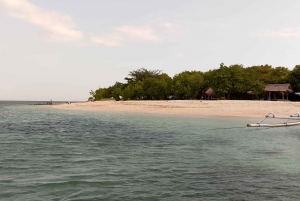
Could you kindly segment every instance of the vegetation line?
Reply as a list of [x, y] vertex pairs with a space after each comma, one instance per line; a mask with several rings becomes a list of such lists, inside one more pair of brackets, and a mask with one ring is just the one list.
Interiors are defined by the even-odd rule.
[[296, 65], [294, 69], [291, 72], [288, 68], [279, 66], [274, 68], [270, 65], [265, 65], [246, 67], [240, 64], [236, 64], [228, 66], [221, 63], [218, 69], [210, 70], [206, 72], [196, 71], [185, 71], [177, 74], [172, 78], [160, 70], [148, 70], [143, 68], [129, 72], [128, 77], [125, 77], [126, 82], [124, 83], [117, 82], [113, 85], [107, 88], [100, 88], [94, 91], [90, 91], [91, 97], [88, 99], [92, 101], [96, 100], [109, 99], [113, 98], [116, 100], [159, 100], [176, 99], [180, 100], [195, 99], [206, 99], [205, 91], [209, 88], [211, 88], [216, 98], [219, 99], [238, 100], [245, 99], [260, 99], [265, 97], [264, 89], [266, 84], [277, 84], [290, 83], [294, 91], [300, 91], [300, 65]]

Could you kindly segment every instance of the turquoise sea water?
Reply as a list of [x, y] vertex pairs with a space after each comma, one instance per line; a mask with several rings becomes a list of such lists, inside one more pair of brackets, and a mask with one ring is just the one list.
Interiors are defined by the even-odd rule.
[[0, 103], [0, 200], [136, 200], [291, 200], [300, 200], [300, 127], [274, 128], [247, 128], [246, 123], [255, 123], [258, 119], [227, 118], [163, 115], [152, 115], [83, 111], [74, 111], [53, 109], [49, 106], [30, 106], [28, 102], [1, 102]]

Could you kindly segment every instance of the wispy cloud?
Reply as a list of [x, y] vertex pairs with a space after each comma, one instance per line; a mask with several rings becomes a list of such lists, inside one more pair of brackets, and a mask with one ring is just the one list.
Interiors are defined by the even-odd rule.
[[147, 26], [140, 26], [142, 27], [134, 26], [123, 26], [121, 27], [115, 28], [115, 31], [120, 33], [126, 37], [127, 37], [133, 40], [149, 41], [156, 42], [160, 40], [160, 39], [156, 34], [155, 36], [154, 31], [151, 27]]
[[299, 38], [300, 36], [300, 27], [296, 27], [292, 28], [286, 28], [279, 30], [267, 30], [259, 34], [256, 35], [259, 37], [272, 37], [289, 38]]
[[124, 38], [112, 35], [107, 35], [103, 36], [97, 36], [91, 37], [91, 42], [94, 43], [108, 47], [111, 47], [122, 46], [123, 42], [124, 42]]
[[181, 25], [180, 21], [173, 21], [171, 22], [166, 19], [162, 18], [157, 18], [153, 20], [152, 19], [151, 26], [155, 28], [155, 29], [162, 39], [164, 41], [174, 41], [178, 40], [180, 36], [184, 31], [182, 24]]
[[112, 28], [110, 33], [102, 35], [95, 35], [91, 37], [89, 42], [84, 41], [84, 33], [76, 29], [76, 25], [71, 16], [61, 14], [57, 12], [43, 9], [32, 3], [27, 0], [0, 0], [0, 4], [4, 5], [8, 12], [9, 16], [22, 20], [39, 27], [48, 32], [48, 38], [54, 41], [75, 41], [82, 42], [78, 45], [88, 45], [95, 44], [110, 47], [122, 46], [134, 42], [142, 42], [155, 43], [163, 41], [172, 40], [177, 33], [179, 33], [177, 23], [172, 23], [160, 18], [156, 18], [155, 20], [151, 21], [149, 25], [143, 26], [126, 25]]
[[101, 36], [97, 36], [91, 37], [91, 41], [100, 45], [106, 46], [109, 47], [121, 46], [125, 44], [125, 43], [138, 41], [151, 42], [156, 42], [160, 41], [160, 37], [156, 35], [154, 29], [148, 26], [120, 26], [122, 27], [117, 27], [113, 29], [113, 31], [109, 34], [108, 34]]
[[76, 26], [71, 17], [67, 15], [63, 15], [57, 12], [45, 10], [31, 3], [26, 0], [0, 0], [0, 1], [8, 10], [8, 12], [11, 17], [20, 19], [40, 27], [49, 32], [51, 39], [57, 41], [72, 41], [81, 40], [83, 37], [83, 33], [77, 30], [76, 31]]

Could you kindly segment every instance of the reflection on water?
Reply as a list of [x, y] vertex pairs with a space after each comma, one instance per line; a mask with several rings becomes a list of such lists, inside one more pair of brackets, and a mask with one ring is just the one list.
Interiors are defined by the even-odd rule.
[[275, 128], [270, 129], [260, 128], [247, 128], [245, 124], [258, 121], [254, 119], [188, 117], [168, 115], [151, 115], [99, 112], [87, 112], [56, 110], [49, 107], [29, 106], [25, 103], [0, 102], [0, 200], [7, 200], [223, 200], [297, 200], [300, 195], [299, 186], [300, 173], [299, 168], [300, 138], [299, 127]]

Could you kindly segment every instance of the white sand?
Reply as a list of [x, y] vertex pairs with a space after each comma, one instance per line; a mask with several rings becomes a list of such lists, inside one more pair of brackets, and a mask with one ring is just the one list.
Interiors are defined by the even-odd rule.
[[58, 105], [54, 105], [51, 107], [62, 109], [82, 110], [105, 111], [133, 112], [144, 113], [171, 114], [196, 115], [224, 116], [239, 117], [262, 117], [268, 113], [273, 112], [279, 116], [288, 116], [297, 112], [300, 112], [300, 102], [278, 101], [257, 101], [235, 100], [215, 100], [211, 101], [205, 100], [171, 100], [167, 101], [97, 101], [93, 102], [77, 103]]

